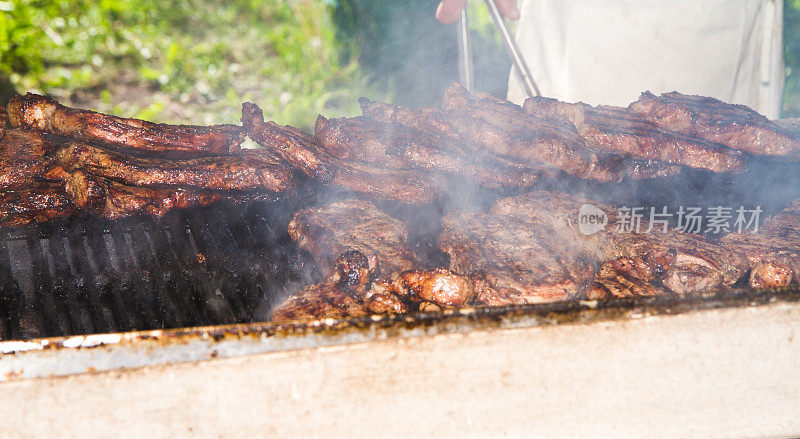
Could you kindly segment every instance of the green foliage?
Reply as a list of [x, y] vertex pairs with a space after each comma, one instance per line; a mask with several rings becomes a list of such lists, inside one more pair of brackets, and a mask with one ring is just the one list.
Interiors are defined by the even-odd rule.
[[72, 0], [50, 1], [16, 0], [0, 4], [0, 76], [6, 76], [17, 91], [36, 91], [50, 94], [72, 103], [122, 114], [170, 121], [187, 120], [199, 123], [234, 122], [240, 118], [240, 102], [250, 99], [263, 107], [267, 116], [281, 123], [309, 126], [320, 112], [333, 116], [356, 113], [358, 94], [369, 94], [356, 62], [351, 62], [349, 52], [337, 42], [329, 6], [319, 1], [248, 0], [233, 2], [217, 2], [210, 0]]
[[800, 117], [800, 0], [786, 0], [784, 4], [784, 58], [786, 69], [786, 76], [784, 92], [784, 96], [783, 117]]

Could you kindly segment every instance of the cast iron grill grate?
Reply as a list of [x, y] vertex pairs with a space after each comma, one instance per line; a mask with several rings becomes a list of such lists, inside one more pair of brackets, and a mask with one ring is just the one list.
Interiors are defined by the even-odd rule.
[[290, 241], [286, 231], [288, 209], [281, 203], [254, 203], [245, 206], [222, 202], [209, 207], [170, 213], [161, 219], [133, 218], [115, 222], [94, 218], [83, 218], [35, 227], [0, 230], [0, 340], [252, 322], [264, 320], [274, 305], [314, 271], [303, 268], [314, 266]]

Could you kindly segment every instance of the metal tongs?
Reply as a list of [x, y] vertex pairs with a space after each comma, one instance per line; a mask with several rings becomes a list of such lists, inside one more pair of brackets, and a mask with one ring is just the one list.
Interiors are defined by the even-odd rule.
[[[540, 96], [540, 92], [520, 51], [514, 40], [504, 19], [501, 15], [494, 0], [484, 0], [490, 12], [496, 27], [501, 35], [509, 56], [519, 77], [522, 81], [529, 97]], [[468, 26], [467, 4], [465, 4], [460, 16], [458, 26], [459, 62], [459, 77], [461, 82], [470, 92], [474, 91], [474, 73], [472, 59], [472, 49], [470, 41]]]

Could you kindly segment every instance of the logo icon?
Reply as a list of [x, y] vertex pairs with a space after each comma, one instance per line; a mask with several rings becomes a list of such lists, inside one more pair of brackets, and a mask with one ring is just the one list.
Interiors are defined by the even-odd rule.
[[582, 234], [589, 236], [603, 230], [608, 223], [608, 217], [604, 211], [594, 205], [588, 204], [583, 204], [579, 210], [579, 229]]

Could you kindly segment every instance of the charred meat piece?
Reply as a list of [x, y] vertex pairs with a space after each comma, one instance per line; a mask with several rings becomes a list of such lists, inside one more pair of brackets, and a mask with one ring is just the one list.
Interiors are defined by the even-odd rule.
[[430, 270], [410, 270], [393, 277], [389, 287], [390, 291], [398, 296], [418, 305], [424, 302], [430, 302], [440, 307], [458, 307], [470, 303], [475, 296], [475, 290], [470, 280], [444, 268], [439, 268]]
[[373, 165], [349, 162], [340, 159], [314, 143], [309, 135], [289, 126], [280, 126], [272, 122], [264, 122], [262, 110], [252, 103], [244, 103], [242, 121], [248, 135], [255, 141], [308, 176], [325, 184], [341, 187], [374, 199], [387, 199], [400, 201], [409, 204], [424, 204], [433, 201], [436, 196], [436, 189], [431, 177], [423, 172], [397, 169], [382, 169]]
[[0, 226], [7, 227], [18, 226], [33, 223], [45, 222], [55, 218], [67, 216], [73, 214], [76, 210], [62, 184], [55, 182], [36, 182], [35, 184], [22, 188], [0, 191]]
[[524, 107], [526, 112], [540, 118], [562, 118], [571, 122], [589, 145], [601, 150], [632, 155], [639, 158], [660, 160], [664, 162], [711, 170], [715, 172], [735, 172], [743, 168], [743, 157], [742, 153], [713, 142], [689, 136], [679, 132], [666, 130], [624, 108], [607, 106], [593, 107], [583, 103], [565, 103], [551, 98], [536, 97], [525, 100]]
[[618, 154], [610, 154], [587, 144], [572, 124], [563, 118], [543, 117], [534, 117], [512, 103], [494, 98], [486, 94], [471, 95], [460, 85], [454, 84], [447, 90], [443, 100], [443, 107], [452, 122], [452, 127], [464, 138], [487, 148], [496, 154], [513, 158], [523, 164], [545, 164], [561, 170], [572, 176], [604, 182], [617, 182], [628, 176], [639, 178], [671, 175], [680, 172], [679, 168], [654, 161], [648, 162], [630, 159]]
[[80, 142], [73, 141], [56, 153], [58, 161], [67, 171], [80, 170], [92, 175], [134, 186], [176, 185], [219, 190], [266, 190], [274, 192], [282, 192], [294, 187], [294, 177], [292, 171], [266, 151], [252, 150], [243, 150], [233, 155], [200, 157], [184, 159], [150, 158], [137, 157]]
[[[592, 200], [585, 199], [568, 194], [544, 191], [535, 191], [520, 196], [501, 199], [491, 209], [492, 213], [535, 219], [546, 223], [563, 239], [573, 242], [584, 252], [599, 260], [604, 261], [625, 257], [630, 259], [637, 267], [636, 274], [645, 281], [659, 280], [675, 292], [680, 294], [732, 285], [744, 274], [748, 267], [747, 261], [741, 253], [713, 243], [699, 236], [659, 226], [652, 228], [643, 220], [638, 232], [618, 229], [619, 219], [615, 208]], [[581, 231], [579, 212], [582, 206], [589, 206], [605, 216], [607, 221], [605, 226], [593, 233], [588, 234]]]
[[370, 286], [377, 267], [375, 258], [366, 256], [359, 252], [353, 251], [345, 253], [339, 257], [333, 265], [331, 273], [324, 282], [306, 287], [297, 293], [291, 296], [272, 311], [271, 323], [287, 323], [304, 322], [325, 319], [344, 319], [354, 317], [367, 316], [370, 312], [362, 300]]
[[745, 232], [741, 233], [734, 232], [722, 237], [722, 243], [731, 249], [742, 252], [746, 255], [752, 266], [749, 281], [750, 286], [757, 288], [778, 287], [800, 282], [800, 200], [794, 200], [789, 206], [771, 217], [767, 218], [756, 233]]
[[800, 158], [800, 134], [785, 129], [749, 108], [742, 105], [729, 104], [714, 98], [671, 92], [656, 96], [649, 92], [643, 92], [638, 100], [628, 106], [630, 112], [665, 129], [721, 144], [731, 148], [759, 155], [786, 156], [793, 158]]
[[156, 188], [127, 186], [113, 181], [104, 181], [103, 185], [106, 193], [106, 197], [102, 212], [103, 216], [110, 219], [116, 219], [136, 213], [141, 213], [159, 217], [174, 209], [184, 208], [196, 206], [206, 206], [218, 201], [224, 197], [222, 193], [210, 191], [200, 191], [184, 188]]
[[418, 262], [407, 242], [407, 232], [405, 226], [398, 220], [389, 216], [381, 211], [370, 202], [354, 199], [349, 199], [299, 211], [295, 215], [289, 226], [289, 234], [301, 248], [309, 252], [318, 262], [319, 267], [324, 271], [330, 266], [338, 255], [348, 251], [358, 251], [364, 254], [377, 256], [378, 270], [385, 276], [416, 268]]
[[41, 133], [17, 129], [11, 129], [6, 131], [0, 142], [0, 188], [5, 189], [17, 187], [25, 187], [31, 185], [35, 179], [46, 173], [52, 161], [51, 152], [57, 147], [50, 139], [46, 139]]
[[645, 280], [648, 274], [640, 272], [639, 265], [632, 259], [624, 257], [607, 261], [602, 264], [587, 295], [588, 299], [602, 299], [622, 297], [645, 296], [672, 294], [671, 289], [664, 287], [659, 281]]
[[395, 123], [381, 123], [361, 117], [329, 119], [319, 116], [317, 120], [314, 138], [315, 142], [337, 157], [345, 160], [376, 164], [386, 167], [400, 169], [412, 168], [466, 176], [485, 186], [493, 188], [508, 187], [529, 187], [547, 173], [542, 169], [537, 170], [505, 165], [496, 160], [473, 156], [469, 158], [461, 152], [457, 141], [449, 137], [424, 132]]
[[88, 142], [96, 142], [140, 150], [167, 153], [207, 153], [222, 154], [238, 150], [244, 139], [243, 128], [232, 125], [200, 126], [158, 124], [136, 119], [118, 117], [86, 110], [75, 109], [64, 106], [48, 97], [28, 93], [24, 96], [15, 96], [10, 101], [7, 108], [10, 123], [15, 127], [45, 131]]
[[535, 219], [476, 212], [461, 212], [445, 216], [442, 221], [442, 230], [438, 240], [439, 248], [451, 256], [450, 270], [478, 281], [478, 302], [491, 305], [556, 301], [577, 297], [589, 284], [594, 276], [597, 266], [594, 260], [574, 245], [572, 241], [563, 239], [548, 225]]

